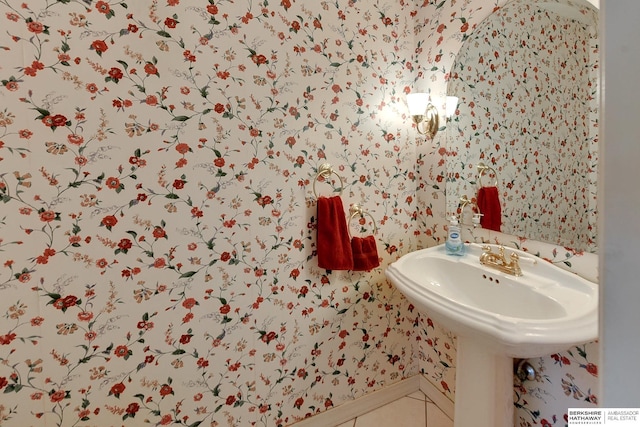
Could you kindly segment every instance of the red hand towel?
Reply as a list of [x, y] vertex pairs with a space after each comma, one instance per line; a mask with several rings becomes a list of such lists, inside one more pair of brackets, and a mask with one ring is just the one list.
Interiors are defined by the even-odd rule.
[[344, 209], [340, 196], [328, 197], [319, 197], [317, 200], [317, 244], [318, 266], [328, 270], [349, 270], [353, 268], [353, 259]]
[[373, 236], [368, 236], [363, 238], [359, 237], [353, 237], [351, 240], [351, 245], [353, 256], [354, 266], [353, 271], [369, 271], [379, 266], [380, 265], [377, 250], [376, 241]]
[[500, 231], [501, 225], [501, 206], [497, 187], [493, 186], [494, 187], [483, 187], [479, 189], [477, 199], [478, 208], [483, 215], [481, 218], [481, 224], [483, 228], [495, 231]]

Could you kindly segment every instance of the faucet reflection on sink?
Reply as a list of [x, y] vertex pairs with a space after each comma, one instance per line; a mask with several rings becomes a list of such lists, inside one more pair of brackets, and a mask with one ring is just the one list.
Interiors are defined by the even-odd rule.
[[[513, 358], [526, 358], [544, 356], [597, 339], [598, 288], [596, 284], [547, 262], [518, 262], [532, 259], [531, 254], [510, 248], [511, 255], [504, 256], [504, 248], [469, 244], [463, 256], [447, 256], [442, 245], [409, 253], [390, 265], [385, 272], [390, 281], [421, 311], [455, 334], [457, 339], [455, 427], [514, 427], [513, 380]], [[488, 417], [478, 417], [482, 413], [489, 413]]]

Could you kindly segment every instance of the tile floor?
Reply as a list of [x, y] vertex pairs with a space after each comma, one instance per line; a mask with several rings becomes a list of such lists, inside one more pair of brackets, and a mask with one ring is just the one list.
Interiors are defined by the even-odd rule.
[[430, 400], [425, 396], [422, 392], [418, 391], [365, 414], [354, 419], [341, 424], [336, 427], [387, 427], [391, 426], [398, 427], [453, 427], [453, 421], [449, 418]]

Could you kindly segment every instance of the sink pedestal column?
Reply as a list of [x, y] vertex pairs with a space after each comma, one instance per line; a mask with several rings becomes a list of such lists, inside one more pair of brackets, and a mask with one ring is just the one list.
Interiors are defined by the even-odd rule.
[[513, 369], [513, 360], [498, 349], [492, 350], [489, 343], [482, 343], [473, 338], [465, 337], [457, 337], [457, 355], [455, 401], [454, 422], [454, 427], [514, 427]]

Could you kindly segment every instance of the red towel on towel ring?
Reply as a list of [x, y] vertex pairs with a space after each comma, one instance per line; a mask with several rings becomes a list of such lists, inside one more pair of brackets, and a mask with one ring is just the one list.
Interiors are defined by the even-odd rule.
[[499, 198], [498, 188], [494, 186], [490, 187], [481, 187], [478, 192], [477, 201], [478, 208], [482, 214], [481, 221], [481, 225], [483, 228], [495, 231], [501, 231], [501, 206]]
[[318, 266], [328, 270], [349, 270], [353, 269], [354, 263], [345, 214], [340, 196], [334, 196], [332, 197], [319, 197], [317, 200], [317, 244]]
[[353, 237], [351, 240], [351, 245], [353, 256], [354, 266], [353, 271], [369, 271], [379, 266], [380, 265], [375, 237], [371, 235], [363, 238], [359, 237]]

